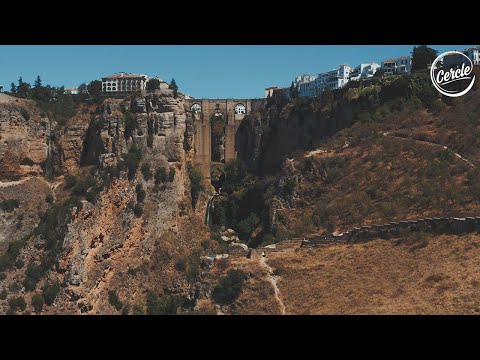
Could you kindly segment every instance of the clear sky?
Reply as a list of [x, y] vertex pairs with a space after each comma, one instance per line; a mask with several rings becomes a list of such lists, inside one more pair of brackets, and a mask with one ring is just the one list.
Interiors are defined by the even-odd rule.
[[[44, 83], [56, 86], [74, 87], [116, 72], [142, 73], [151, 76], [157, 76], [170, 83], [172, 76], [176, 80], [180, 91], [197, 98], [258, 98], [264, 96], [264, 88], [270, 86], [289, 86], [294, 77], [304, 73], [315, 74], [332, 69], [343, 63], [355, 66], [362, 62], [380, 62], [386, 58], [409, 55], [414, 45], [314, 45], [310, 46], [286, 45], [275, 46], [265, 45], [203, 45], [139, 46], [133, 45], [113, 46], [101, 45], [89, 46], [85, 45], [61, 46], [26, 45], [12, 46], [0, 45], [0, 83], [9, 91], [11, 82], [17, 83], [19, 76], [23, 76], [23, 80], [32, 84], [38, 74]], [[430, 45], [441, 53], [448, 50], [461, 50], [471, 45]]]

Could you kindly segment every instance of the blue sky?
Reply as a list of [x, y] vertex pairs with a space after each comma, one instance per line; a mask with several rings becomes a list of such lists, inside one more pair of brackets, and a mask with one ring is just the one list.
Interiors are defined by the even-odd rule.
[[[11, 81], [17, 83], [19, 76], [25, 81], [33, 83], [36, 76], [40, 75], [44, 83], [56, 86], [74, 87], [80, 84], [117, 72], [143, 73], [152, 76], [157, 76], [169, 82], [174, 77], [181, 91], [197, 98], [255, 98], [264, 96], [264, 88], [270, 86], [289, 86], [294, 77], [304, 73], [315, 74], [332, 69], [343, 63], [355, 66], [362, 62], [380, 62], [385, 58], [409, 55], [414, 45], [314, 45], [310, 46], [288, 45], [273, 46], [267, 45], [211, 45], [131, 46], [80, 45], [66, 46], [32, 46], [28, 45], [10, 46], [0, 45], [0, 83], [9, 91]], [[429, 45], [441, 52], [469, 47], [469, 45]]]

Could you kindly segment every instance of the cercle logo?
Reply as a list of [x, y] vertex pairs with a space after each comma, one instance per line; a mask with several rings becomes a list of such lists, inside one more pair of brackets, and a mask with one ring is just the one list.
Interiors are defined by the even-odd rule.
[[461, 52], [455, 51], [448, 51], [438, 56], [431, 65], [430, 74], [432, 82], [436, 89], [443, 95], [451, 97], [458, 97], [464, 95], [473, 87], [475, 80], [475, 75], [471, 76], [473, 69], [473, 64], [470, 58]]

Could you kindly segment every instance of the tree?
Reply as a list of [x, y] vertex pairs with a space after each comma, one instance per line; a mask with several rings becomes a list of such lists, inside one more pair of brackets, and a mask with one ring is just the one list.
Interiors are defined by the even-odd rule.
[[29, 83], [23, 82], [22, 77], [20, 77], [19, 82], [19, 84], [17, 88], [17, 92], [20, 96], [24, 98], [28, 97], [29, 93], [30, 93], [31, 87]]
[[102, 91], [102, 81], [98, 80], [93, 80], [95, 81], [90, 82], [87, 87], [88, 92], [94, 99], [98, 99]]
[[173, 77], [170, 83], [169, 88], [169, 89], [173, 90], [174, 94], [175, 99], [176, 98], [178, 94], [178, 87], [174, 78]]
[[414, 47], [412, 53], [412, 72], [416, 72], [416, 71], [428, 69], [428, 66], [432, 64], [435, 59], [438, 55], [438, 51], [429, 47], [426, 45], [421, 45], [418, 47]]
[[116, 292], [111, 290], [111, 291], [108, 292], [109, 298], [108, 296], [109, 302], [118, 312], [123, 307], [123, 303], [120, 300]]
[[383, 69], [379, 68], [379, 70], [378, 68], [374, 74], [374, 77], [382, 77], [384, 74], [385, 73]]
[[40, 313], [42, 312], [45, 301], [42, 295], [40, 294], [36, 294], [32, 296], [32, 298], [31, 303], [36, 313]]
[[298, 89], [295, 85], [293, 81], [292, 82], [290, 88], [290, 98], [293, 99], [297, 97], [298, 95]]
[[42, 86], [42, 82], [41, 79], [39, 75], [37, 75], [37, 77], [34, 83], [34, 88], [40, 88]]
[[11, 93], [16, 93], [17, 91], [17, 87], [12, 81], [11, 86]]
[[146, 86], [146, 90], [149, 92], [153, 92], [156, 90], [160, 89], [160, 80], [155, 78], [153, 78], [148, 80]]
[[239, 296], [242, 290], [244, 282], [246, 278], [246, 274], [241, 270], [232, 269], [228, 271], [228, 272], [226, 277], [221, 278], [218, 285], [214, 288], [213, 293], [213, 298], [217, 304], [225, 305], [231, 303]]
[[57, 281], [52, 284], [47, 284], [43, 287], [42, 291], [42, 295], [46, 304], [50, 306], [51, 305], [52, 305], [55, 300], [56, 297], [60, 290], [60, 283]]
[[79, 85], [78, 88], [80, 94], [86, 93], [88, 92], [87, 87], [88, 86], [84, 83], [83, 83]]
[[9, 302], [10, 307], [13, 311], [17, 311], [15, 310], [19, 309], [22, 311], [24, 311], [25, 310], [27, 305], [23, 296], [21, 296], [19, 297], [10, 299]]

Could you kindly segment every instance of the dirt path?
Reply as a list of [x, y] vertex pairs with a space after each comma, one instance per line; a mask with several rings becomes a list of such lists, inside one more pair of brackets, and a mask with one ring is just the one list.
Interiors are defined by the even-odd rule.
[[265, 258], [265, 257], [260, 256], [259, 262], [261, 266], [267, 269], [268, 275], [267, 274], [268, 279], [272, 286], [274, 290], [274, 295], [280, 309], [281, 315], [286, 315], [285, 306], [283, 302], [280, 297], [280, 292], [278, 288], [277, 283], [275, 276], [273, 276], [273, 269], [266, 263]]
[[30, 179], [31, 178], [24, 178], [24, 179], [16, 181], [2, 182], [0, 182], [0, 188], [4, 188], [18, 185], [23, 183]]
[[471, 168], [475, 168], [476, 166], [470, 161], [462, 156], [462, 155], [447, 147], [439, 144], [427, 141], [414, 139], [413, 138], [396, 136], [394, 135], [390, 135], [390, 133], [384, 131], [383, 136], [384, 136], [402, 140], [407, 141], [414, 141], [418, 143], [421, 143], [425, 145], [442, 147], [444, 150], [448, 150], [455, 154], [456, 157], [468, 164]]

